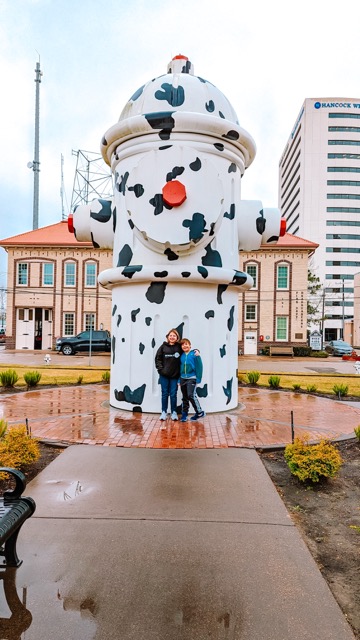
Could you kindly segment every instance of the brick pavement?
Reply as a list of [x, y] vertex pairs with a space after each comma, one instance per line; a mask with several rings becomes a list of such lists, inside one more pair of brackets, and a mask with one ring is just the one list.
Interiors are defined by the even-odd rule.
[[360, 424], [360, 408], [349, 406], [343, 401], [336, 401], [300, 393], [267, 390], [259, 388], [239, 387], [239, 408], [225, 413], [210, 414], [197, 423], [172, 421], [161, 422], [158, 414], [140, 414], [118, 410], [109, 406], [109, 387], [105, 385], [83, 385], [85, 386], [62, 387], [11, 394], [1, 394], [0, 399], [0, 417], [5, 418], [10, 425], [22, 423], [27, 419], [33, 436], [46, 441], [122, 447], [171, 448], [189, 449], [241, 447], [259, 448], [268, 446], [283, 445], [291, 442], [291, 410], [293, 414], [295, 435], [308, 433], [311, 441], [326, 437], [333, 439], [353, 435], [354, 428]]

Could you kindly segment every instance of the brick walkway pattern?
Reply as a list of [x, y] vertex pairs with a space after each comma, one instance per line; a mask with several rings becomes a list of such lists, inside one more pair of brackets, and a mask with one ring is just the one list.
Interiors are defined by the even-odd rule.
[[164, 422], [159, 421], [159, 414], [140, 414], [119, 410], [109, 406], [109, 385], [88, 385], [84, 386], [62, 387], [11, 394], [0, 395], [0, 418], [7, 420], [10, 426], [27, 421], [33, 436], [45, 441], [124, 447], [200, 449], [237, 447], [258, 448], [277, 445], [285, 445], [291, 442], [291, 412], [293, 412], [294, 436], [308, 434], [311, 441], [323, 438], [336, 439], [354, 434], [354, 428], [360, 424], [360, 409], [342, 402], [299, 393], [267, 390], [258, 388], [239, 387], [239, 407], [227, 413], [209, 414], [202, 421], [182, 423], [168, 419]]

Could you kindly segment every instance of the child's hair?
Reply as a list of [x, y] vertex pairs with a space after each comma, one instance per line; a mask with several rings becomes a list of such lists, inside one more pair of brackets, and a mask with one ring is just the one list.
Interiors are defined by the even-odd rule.
[[181, 339], [180, 343], [181, 345], [185, 343], [188, 343], [191, 347], [191, 342], [188, 338], [184, 338], [182, 339]]
[[180, 340], [180, 336], [177, 330], [178, 329], [173, 328], [171, 329], [170, 329], [166, 335], [167, 340], [170, 333], [175, 333], [177, 337], [177, 341], [179, 342]]

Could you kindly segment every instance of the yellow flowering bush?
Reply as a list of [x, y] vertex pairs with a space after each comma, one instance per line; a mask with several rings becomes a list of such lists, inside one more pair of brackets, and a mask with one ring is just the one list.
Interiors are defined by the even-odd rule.
[[285, 459], [292, 474], [297, 477], [303, 482], [309, 480], [313, 483], [325, 478], [336, 476], [343, 462], [340, 454], [338, 450], [332, 443], [327, 440], [321, 440], [317, 445], [310, 445], [308, 441], [308, 436], [303, 438], [295, 438], [294, 443], [286, 446], [284, 453]]

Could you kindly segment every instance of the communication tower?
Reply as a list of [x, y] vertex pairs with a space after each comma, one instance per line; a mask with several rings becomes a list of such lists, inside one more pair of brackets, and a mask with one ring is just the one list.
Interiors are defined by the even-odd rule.
[[81, 150], [72, 150], [72, 154], [77, 156], [76, 167], [70, 209], [72, 213], [76, 207], [81, 204], [87, 204], [96, 198], [109, 199], [113, 198], [113, 186], [111, 170], [105, 163], [100, 153]]

